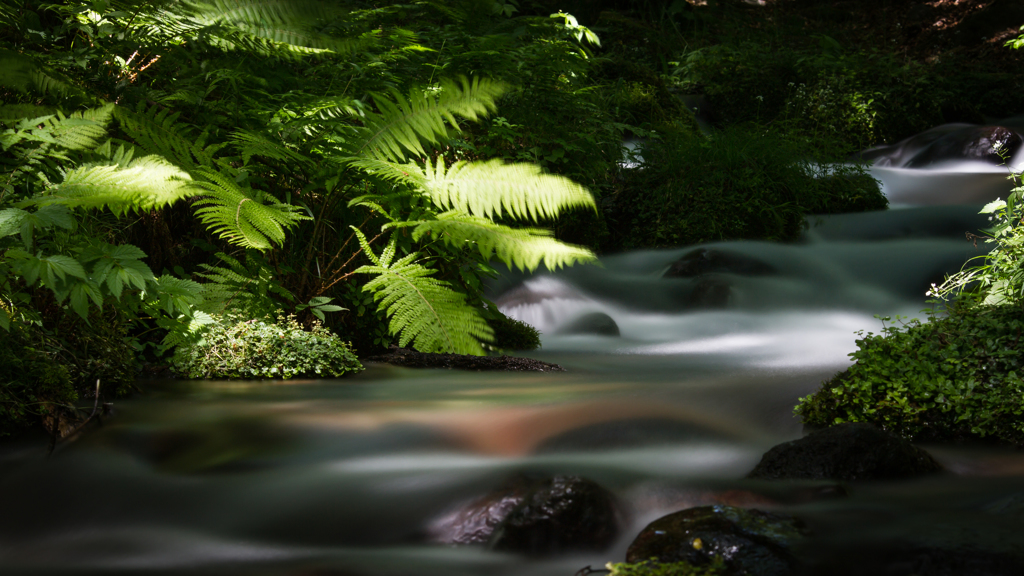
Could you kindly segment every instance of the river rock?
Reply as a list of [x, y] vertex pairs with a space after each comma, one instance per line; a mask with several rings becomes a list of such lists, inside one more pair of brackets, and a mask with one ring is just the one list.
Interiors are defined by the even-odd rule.
[[718, 558], [724, 561], [726, 575], [779, 576], [793, 574], [800, 564], [792, 550], [803, 542], [808, 532], [802, 521], [788, 515], [726, 506], [704, 506], [683, 510], [663, 517], [646, 526], [629, 547], [626, 556], [626, 562], [639, 562], [653, 559], [658, 562], [687, 562], [696, 566], [708, 565]]
[[592, 481], [576, 476], [556, 476], [531, 483], [521, 499], [495, 528], [487, 546], [496, 551], [521, 553], [536, 556], [578, 551], [596, 551], [605, 549], [612, 544], [619, 531], [619, 515], [614, 496], [607, 490]]
[[578, 550], [599, 550], [608, 546], [618, 533], [619, 515], [614, 496], [595, 482], [575, 476], [542, 477], [527, 475], [516, 475], [488, 494], [433, 522], [428, 529], [431, 541], [454, 545], [487, 544], [495, 550], [540, 555]]
[[693, 278], [709, 273], [728, 273], [749, 276], [760, 276], [773, 274], [777, 271], [772, 266], [746, 255], [714, 248], [698, 248], [684, 255], [670, 265], [669, 269], [664, 273], [663, 278]]
[[982, 126], [958, 130], [945, 135], [928, 145], [910, 159], [905, 166], [911, 168], [922, 168], [948, 161], [964, 160], [985, 162], [990, 164], [999, 165], [1005, 163], [997, 150], [1009, 157], [1015, 154], [1020, 148], [1022, 144], [1021, 136], [1008, 128], [1000, 126]]
[[845, 423], [814, 432], [803, 438], [775, 446], [767, 452], [747, 478], [770, 480], [784, 479], [833, 480], [895, 480], [939, 472], [943, 469], [929, 454], [906, 440], [866, 423]]
[[439, 368], [475, 371], [538, 371], [542, 372], [565, 371], [559, 365], [528, 358], [508, 356], [478, 356], [455, 354], [422, 353], [412, 349], [393, 346], [385, 353], [359, 359], [365, 363], [384, 363], [402, 367], [417, 368]]
[[615, 321], [609, 315], [602, 312], [592, 312], [579, 317], [558, 330], [557, 334], [591, 334], [609, 336], [619, 336], [620, 332], [619, 328]]

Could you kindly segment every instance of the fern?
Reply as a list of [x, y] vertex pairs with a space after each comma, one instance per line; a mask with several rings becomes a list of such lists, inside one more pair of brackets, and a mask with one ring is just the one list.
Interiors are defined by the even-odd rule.
[[525, 228], [515, 229], [495, 223], [488, 219], [454, 212], [438, 215], [437, 219], [410, 223], [416, 226], [413, 232], [413, 239], [418, 241], [425, 235], [434, 235], [455, 246], [463, 246], [469, 243], [475, 245], [485, 259], [494, 255], [511, 268], [517, 267], [525, 271], [534, 271], [542, 262], [548, 270], [583, 262], [592, 262], [597, 258], [587, 249], [563, 243], [553, 238], [548, 230]]
[[190, 171], [199, 166], [210, 166], [218, 164], [214, 157], [224, 144], [206, 146], [206, 133], [194, 137], [190, 128], [177, 122], [180, 113], [174, 113], [169, 110], [153, 106], [148, 109], [140, 105], [139, 109], [133, 112], [122, 107], [114, 107], [113, 113], [123, 131], [127, 134], [143, 149], [152, 154], [158, 154], [184, 170]]
[[292, 150], [277, 142], [273, 142], [263, 135], [248, 130], [238, 130], [231, 134], [230, 140], [240, 152], [244, 163], [248, 164], [252, 156], [260, 156], [272, 159], [303, 164], [308, 164], [310, 159]]
[[[268, 251], [275, 244], [284, 244], [285, 230], [310, 217], [300, 213], [300, 207], [279, 202], [271, 196], [242, 188], [232, 180], [213, 170], [200, 168], [198, 172], [208, 181], [198, 181], [194, 184], [204, 190], [204, 196], [195, 204], [201, 207], [195, 212], [213, 232], [234, 245]], [[263, 200], [269, 200], [271, 204], [264, 204]]]
[[[585, 188], [564, 177], [544, 173], [539, 166], [532, 164], [505, 164], [500, 160], [480, 162], [456, 162], [446, 169], [443, 159], [439, 157], [435, 165], [426, 164], [421, 173], [423, 178], [422, 191], [441, 209], [454, 209], [488, 218], [499, 217], [506, 213], [516, 218], [536, 220], [556, 217], [565, 207], [589, 207], [597, 210], [593, 198]], [[420, 167], [409, 165], [409, 172], [420, 171]]]
[[200, 267], [207, 271], [196, 274], [207, 281], [202, 287], [205, 303], [203, 308], [206, 313], [222, 313], [228, 305], [253, 317], [271, 317], [281, 309], [269, 296], [275, 295], [281, 300], [290, 302], [294, 300], [294, 296], [276, 281], [274, 273], [258, 253], [248, 253], [244, 264], [236, 258], [223, 253], [219, 253], [215, 255], [223, 265], [217, 266], [202, 263]]
[[413, 253], [392, 262], [396, 251], [394, 238], [379, 256], [375, 255], [361, 232], [353, 227], [362, 249], [375, 265], [359, 267], [355, 272], [378, 275], [364, 286], [365, 291], [373, 292], [379, 308], [388, 314], [390, 332], [399, 337], [399, 346], [411, 345], [418, 350], [425, 352], [453, 352], [484, 355], [480, 340], [489, 342], [493, 340], [493, 331], [476, 310], [468, 305], [464, 295], [451, 289], [450, 284], [432, 277], [434, 271], [416, 262], [417, 253]]
[[44, 195], [32, 199], [30, 203], [38, 205], [61, 204], [69, 207], [100, 208], [106, 207], [116, 214], [121, 215], [131, 211], [149, 210], [169, 205], [181, 199], [195, 195], [199, 191], [188, 175], [158, 156], [151, 155], [130, 161], [126, 166], [103, 166], [89, 165], [76, 168], [66, 174], [63, 181], [47, 189]]
[[210, 0], [193, 4], [192, 17], [201, 24], [207, 25], [216, 35], [227, 43], [225, 47], [235, 47], [258, 53], [298, 56], [323, 52], [350, 53], [359, 47], [359, 41], [354, 39], [338, 39], [319, 32], [314, 28], [336, 18], [341, 14], [332, 4], [313, 0]]
[[410, 155], [423, 157], [427, 155], [421, 141], [436, 143], [448, 137], [448, 126], [458, 129], [455, 115], [474, 120], [496, 109], [495, 101], [508, 89], [503, 82], [486, 79], [462, 80], [458, 82], [443, 81], [437, 95], [418, 89], [412, 89], [408, 100], [396, 91], [391, 92], [392, 101], [380, 95], [373, 95], [374, 101], [381, 113], [367, 113], [363, 128], [358, 130], [350, 149], [352, 157], [377, 159], [399, 163], [404, 162]]

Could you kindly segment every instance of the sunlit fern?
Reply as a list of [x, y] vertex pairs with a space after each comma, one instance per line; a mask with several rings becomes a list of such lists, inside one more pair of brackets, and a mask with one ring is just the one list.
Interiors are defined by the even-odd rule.
[[412, 344], [415, 349], [425, 352], [453, 352], [482, 355], [483, 351], [479, 341], [491, 342], [493, 338], [493, 331], [475, 309], [467, 305], [465, 295], [453, 290], [448, 283], [432, 277], [435, 271], [417, 262], [418, 254], [413, 253], [394, 261], [396, 251], [394, 238], [384, 249], [380, 257], [375, 254], [360, 231], [353, 228], [365, 253], [374, 264], [360, 267], [356, 272], [376, 275], [363, 289], [373, 292], [380, 308], [388, 313], [392, 333], [398, 336], [400, 347]]

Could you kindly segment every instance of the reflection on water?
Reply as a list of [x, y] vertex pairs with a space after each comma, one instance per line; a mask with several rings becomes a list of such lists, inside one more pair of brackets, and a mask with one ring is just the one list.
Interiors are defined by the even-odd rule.
[[[821, 554], [850, 555], [860, 542], [889, 536], [1019, 547], [1016, 527], [1024, 516], [1024, 455], [1006, 450], [940, 446], [933, 451], [951, 474], [914, 482], [851, 487], [849, 498], [807, 501], [807, 486], [741, 480], [769, 446], [801, 435], [791, 407], [847, 363], [858, 330], [880, 330], [875, 314], [921, 315], [926, 288], [978, 252], [962, 235], [984, 224], [970, 203], [988, 198], [988, 175], [960, 175], [980, 187], [956, 194], [959, 184], [935, 192], [934, 206], [876, 214], [813, 218], [803, 242], [792, 245], [722, 243], [711, 246], [706, 269], [690, 276], [663, 277], [677, 260], [694, 257], [690, 248], [632, 253], [605, 258], [604, 265], [527, 278], [510, 277], [495, 285], [495, 299], [506, 312], [541, 328], [545, 348], [533, 356], [566, 366], [567, 373], [509, 374], [421, 371], [379, 366], [346, 380], [274, 382], [152, 382], [148, 396], [117, 403], [118, 414], [100, 430], [44, 459], [37, 445], [3, 455], [0, 563], [5, 574], [143, 573], [571, 575], [581, 568], [621, 560], [628, 543], [647, 521], [687, 506], [720, 503], [797, 510], [821, 533]], [[428, 527], [461, 503], [486, 493], [516, 472], [583, 475], [611, 489], [626, 506], [627, 527], [610, 550], [535, 560], [475, 549], [426, 544]], [[589, 331], [575, 320], [591, 313], [619, 331]], [[901, 169], [900, 177], [951, 182], [949, 175]]]

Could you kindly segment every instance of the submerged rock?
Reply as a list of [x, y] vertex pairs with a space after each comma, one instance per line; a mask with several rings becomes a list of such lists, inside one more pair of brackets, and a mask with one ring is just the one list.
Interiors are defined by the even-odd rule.
[[517, 475], [483, 497], [435, 521], [429, 528], [431, 541], [455, 545], [484, 544], [495, 550], [536, 555], [542, 555], [584, 550], [600, 550], [609, 546], [619, 532], [619, 515], [614, 496], [608, 491], [592, 481], [576, 476], [545, 477]]
[[747, 478], [755, 479], [864, 480], [895, 480], [940, 472], [942, 468], [929, 454], [906, 440], [866, 423], [845, 423], [814, 432], [804, 438], [778, 445], [769, 450]]
[[392, 347], [385, 353], [360, 359], [365, 363], [384, 363], [402, 367], [417, 368], [440, 368], [479, 371], [539, 371], [543, 372], [564, 371], [559, 365], [528, 358], [505, 356], [477, 356], [457, 354], [439, 354], [423, 353], [407, 348]]
[[538, 555], [558, 554], [572, 551], [603, 550], [611, 545], [619, 530], [619, 515], [613, 494], [592, 481], [576, 476], [556, 476], [535, 484], [532, 489], [495, 529], [488, 544], [492, 550]]
[[663, 278], [693, 278], [709, 273], [728, 273], [749, 276], [762, 276], [776, 273], [775, 269], [771, 266], [754, 258], [742, 254], [714, 248], [698, 248], [684, 255], [670, 265], [669, 269], [664, 273]]
[[592, 312], [582, 316], [562, 327], [556, 332], [559, 334], [592, 334], [610, 336], [620, 336], [620, 330], [616, 322], [609, 315], [602, 312]]
[[696, 566], [705, 566], [720, 558], [725, 564], [725, 575], [780, 576], [793, 574], [800, 564], [792, 550], [803, 542], [808, 531], [801, 521], [789, 515], [725, 506], [704, 506], [680, 511], [663, 517], [646, 526], [629, 547], [626, 556], [626, 562], [639, 562], [652, 559], [662, 563], [686, 562]]

